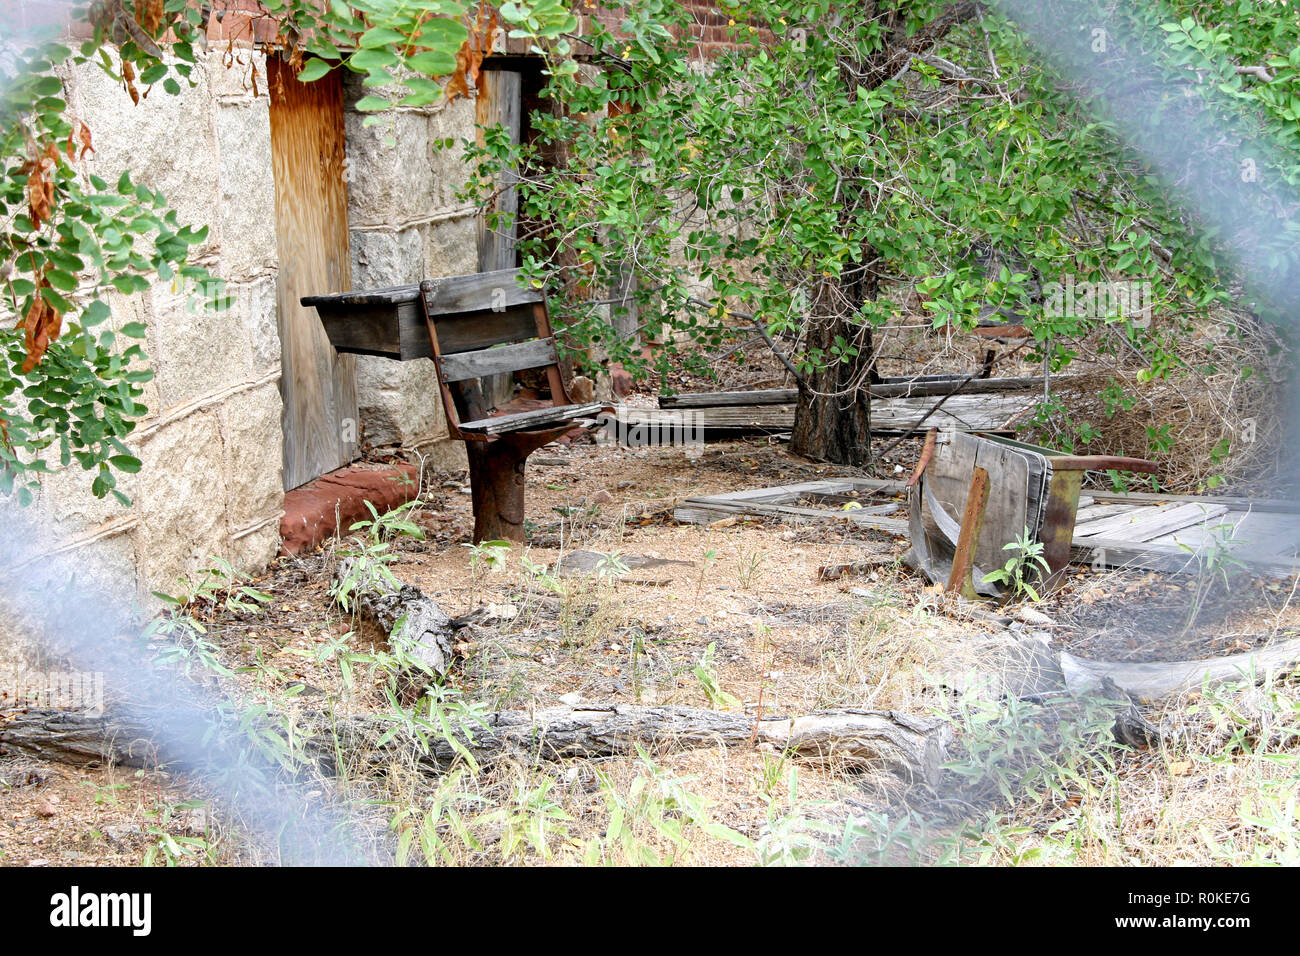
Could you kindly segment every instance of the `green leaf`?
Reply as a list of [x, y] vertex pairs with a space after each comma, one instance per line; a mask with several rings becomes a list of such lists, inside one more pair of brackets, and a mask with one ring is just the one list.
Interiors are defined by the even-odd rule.
[[146, 85], [152, 85], [167, 75], [168, 69], [165, 64], [157, 63], [147, 68], [141, 73], [139, 78], [142, 83]]
[[372, 73], [386, 70], [399, 64], [401, 60], [393, 53], [386, 50], [369, 50], [363, 49], [352, 55], [348, 60], [348, 64], [354, 71]]
[[394, 29], [383, 27], [373, 27], [362, 34], [358, 41], [359, 46], [363, 49], [373, 49], [396, 45], [405, 45], [408, 41], [408, 37]]
[[457, 66], [455, 55], [436, 51], [425, 51], [407, 58], [406, 63], [411, 69], [429, 76], [444, 76], [453, 73]]
[[310, 58], [296, 77], [302, 82], [311, 82], [320, 79], [329, 73], [333, 65], [321, 58]]

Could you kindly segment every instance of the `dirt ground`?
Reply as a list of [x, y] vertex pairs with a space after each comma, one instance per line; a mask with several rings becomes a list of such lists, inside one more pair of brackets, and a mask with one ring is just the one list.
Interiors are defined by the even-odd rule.
[[[1063, 590], [1035, 606], [1026, 620], [1013, 608], [972, 607], [946, 597], [900, 563], [907, 542], [838, 522], [796, 524], [741, 518], [704, 526], [675, 523], [672, 504], [688, 496], [862, 473], [799, 460], [774, 441], [711, 443], [695, 458], [678, 449], [627, 449], [586, 444], [546, 447], [529, 460], [527, 492], [530, 544], [501, 551], [470, 547], [471, 505], [464, 474], [431, 474], [408, 516], [424, 535], [393, 538], [391, 571], [403, 582], [416, 585], [454, 617], [485, 607], [489, 623], [469, 629], [449, 685], [495, 709], [529, 709], [571, 702], [674, 704], [779, 716], [837, 707], [929, 713], [949, 709], [951, 691], [987, 662], [989, 652], [1034, 630], [1082, 657], [1134, 660], [1197, 658], [1243, 650], [1300, 633], [1294, 581], [1236, 578], [1231, 589], [1193, 602], [1197, 581], [1154, 574], [1076, 570]], [[190, 838], [203, 852], [179, 853], [180, 863], [274, 861], [263, 853], [246, 854], [227, 826], [218, 840], [191, 782], [163, 773], [104, 768], [80, 769], [0, 755], [0, 864], [138, 864], [169, 839]], [[317, 708], [326, 698], [344, 714], [384, 709], [380, 682], [362, 674], [349, 683], [338, 665], [338, 648], [365, 651], [383, 642], [329, 599], [330, 573], [345, 541], [334, 540], [313, 553], [282, 558], [251, 584], [273, 598], [263, 613], [211, 612], [206, 621], [221, 658], [245, 693]], [[710, 750], [657, 754], [659, 768], [687, 780], [712, 803], [715, 818], [742, 833], [757, 835], [786, 784], [784, 764], [761, 752]], [[799, 801], [827, 807], [887, 807], [896, 781], [808, 767], [798, 771]], [[569, 814], [597, 813], [600, 792], [579, 761], [559, 776]], [[594, 573], [559, 576], [556, 562], [584, 549], [609, 556]], [[910, 441], [874, 467], [879, 478], [910, 470], [918, 447]], [[871, 560], [871, 571], [833, 581], [819, 581], [819, 567]], [[693, 862], [744, 862], [744, 854], [718, 845]], [[637, 761], [606, 761], [603, 772], [632, 779]], [[583, 837], [574, 836], [571, 861], [577, 863]], [[1188, 616], [1194, 602], [1205, 606], [1195, 620]]]

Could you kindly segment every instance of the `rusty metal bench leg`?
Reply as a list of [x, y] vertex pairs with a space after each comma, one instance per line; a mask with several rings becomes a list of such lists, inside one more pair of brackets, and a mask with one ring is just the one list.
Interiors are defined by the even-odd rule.
[[1043, 556], [1049, 566], [1042, 593], [1046, 594], [1062, 585], [1069, 562], [1079, 500], [1084, 473], [1089, 470], [1121, 470], [1152, 475], [1159, 469], [1156, 464], [1146, 460], [1114, 456], [1048, 456], [1053, 470], [1043, 522], [1039, 537], [1044, 546]]
[[1048, 497], [1039, 538], [1044, 547], [1043, 556], [1047, 564], [1047, 575], [1042, 588], [1043, 595], [1052, 591], [1063, 583], [1071, 554], [1071, 547], [1084, 471], [1054, 468], [1048, 491]]
[[575, 426], [567, 426], [536, 432], [521, 432], [502, 436], [491, 441], [467, 441], [466, 446], [475, 523], [472, 541], [504, 540], [521, 543], [525, 541], [524, 521], [525, 515], [525, 466], [528, 455], [562, 435]]
[[963, 516], [951, 573], [947, 586], [947, 592], [958, 592], [969, 601], [980, 599], [974, 587], [973, 574], [974, 562], [988, 501], [989, 487], [989, 476], [987, 470], [975, 465]]

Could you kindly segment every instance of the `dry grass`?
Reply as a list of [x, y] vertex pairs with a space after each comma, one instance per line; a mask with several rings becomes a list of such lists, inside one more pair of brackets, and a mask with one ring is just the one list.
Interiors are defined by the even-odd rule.
[[[607, 448], [575, 448], [530, 471], [529, 510], [545, 547], [511, 550], [498, 570], [487, 570], [468, 547], [468, 499], [434, 481], [413, 516], [427, 537], [394, 542], [394, 574], [421, 587], [453, 615], [489, 603], [515, 615], [472, 636], [473, 651], [452, 678], [444, 706], [454, 718], [464, 706], [535, 709], [573, 693], [589, 701], [743, 707], [750, 714], [793, 714], [840, 706], [953, 715], [962, 747], [940, 793], [905, 787], [895, 778], [791, 761], [776, 751], [661, 748], [640, 757], [494, 765], [432, 777], [417, 768], [418, 751], [355, 753], [343, 776], [309, 784], [350, 813], [358, 840], [373, 860], [475, 865], [686, 864], [917, 861], [1097, 863], [1245, 862], [1257, 855], [1294, 853], [1294, 810], [1269, 795], [1273, 782], [1295, 786], [1295, 683], [1176, 701], [1149, 717], [1179, 732], [1167, 749], [1137, 753], [1116, 749], [1102, 727], [1044, 704], [1008, 708], [1002, 672], [1019, 635], [932, 589], [889, 561], [866, 576], [819, 582], [816, 568], [902, 549], [845, 529], [742, 521], [725, 528], [676, 526], [639, 513], [648, 491], [673, 495], [807, 479], [818, 471], [764, 445], [719, 446], [694, 463], [664, 451], [642, 456]], [[282, 562], [257, 584], [276, 598], [264, 616], [213, 616], [212, 633], [244, 699], [265, 700], [289, 714], [331, 708], [341, 714], [386, 712], [384, 644], [328, 600], [330, 550]], [[111, 769], [77, 772], [42, 764], [43, 781], [15, 784], [22, 762], [0, 758], [0, 830], [20, 819], [24, 842], [4, 841], [5, 862], [137, 862], [161, 838], [149, 827], [201, 841], [202, 852], [178, 862], [280, 862], [279, 851], [218, 811], [200, 831], [182, 814], [162, 819], [160, 811], [202, 794], [193, 780], [156, 774], [128, 779], [127, 799], [93, 804], [93, 793], [125, 778]], [[688, 561], [636, 570], [627, 578], [557, 578], [542, 570], [576, 548]], [[39, 800], [73, 792], [83, 794], [74, 818], [67, 795], [53, 818], [35, 812]], [[1118, 578], [1085, 575], [1070, 596], [1120, 586]], [[1264, 617], [1290, 621], [1284, 593]], [[600, 489], [617, 500], [592, 507]]]

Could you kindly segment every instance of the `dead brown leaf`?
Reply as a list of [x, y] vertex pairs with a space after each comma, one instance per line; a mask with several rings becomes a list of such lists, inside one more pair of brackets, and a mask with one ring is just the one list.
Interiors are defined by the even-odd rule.
[[156, 36], [164, 14], [164, 0], [137, 0], [135, 15], [136, 22], [148, 33], [152, 36]]
[[49, 304], [41, 294], [41, 289], [50, 287], [42, 274], [37, 284], [38, 288], [32, 302], [23, 320], [25, 335], [26, 356], [22, 368], [24, 374], [31, 372], [40, 362], [52, 341], [56, 340], [61, 332], [62, 315]]

